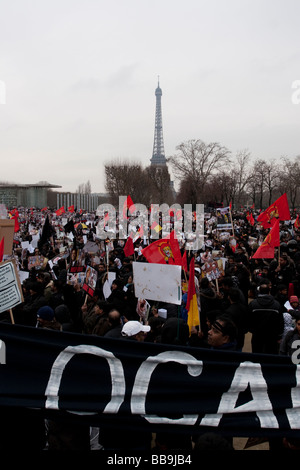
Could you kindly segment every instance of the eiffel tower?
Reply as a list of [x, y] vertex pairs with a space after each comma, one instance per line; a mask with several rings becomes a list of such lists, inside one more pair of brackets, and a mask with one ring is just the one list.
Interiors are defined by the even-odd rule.
[[159, 77], [158, 80], [158, 85], [155, 91], [156, 101], [155, 127], [154, 141], [153, 150], [151, 161], [151, 166], [157, 165], [162, 166], [166, 166], [166, 161], [164, 149], [163, 133], [162, 126], [162, 116], [161, 101], [162, 91], [159, 85]]

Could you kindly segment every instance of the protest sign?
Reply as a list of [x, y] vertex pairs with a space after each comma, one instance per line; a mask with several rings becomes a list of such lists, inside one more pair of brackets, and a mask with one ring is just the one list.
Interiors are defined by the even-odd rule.
[[216, 212], [217, 220], [217, 228], [220, 229], [230, 229], [232, 226], [230, 218], [230, 210], [229, 205], [228, 207], [222, 208], [218, 208]]
[[15, 264], [14, 260], [5, 261], [0, 264], [0, 313], [11, 309], [24, 301], [23, 294], [19, 278], [17, 273]]
[[4, 236], [4, 255], [12, 255], [13, 241], [15, 224], [15, 220], [11, 219], [0, 219], [0, 241]]
[[85, 274], [85, 277], [84, 282], [82, 288], [86, 293], [92, 296], [94, 295], [94, 292], [96, 288], [96, 285], [98, 274], [96, 270], [90, 266], [87, 266]]
[[182, 296], [181, 289], [181, 266], [177, 265], [171, 265], [151, 263], [133, 262], [133, 271], [135, 291], [136, 297], [143, 299], [160, 301], [164, 302], [168, 302], [172, 304], [181, 305], [181, 300]]

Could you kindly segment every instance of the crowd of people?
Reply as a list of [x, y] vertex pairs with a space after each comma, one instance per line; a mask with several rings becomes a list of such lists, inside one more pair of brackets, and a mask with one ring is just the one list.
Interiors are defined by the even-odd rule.
[[[268, 232], [257, 223], [250, 224], [245, 212], [233, 212], [232, 228], [227, 231], [219, 231], [212, 216], [205, 218], [204, 243], [198, 251], [187, 250], [187, 267], [195, 257], [195, 282], [200, 322], [190, 330], [187, 323], [187, 313], [186, 305], [190, 270], [182, 270], [182, 307], [168, 303], [138, 299], [135, 295], [132, 261], [148, 262], [141, 251], [149, 243], [143, 236], [134, 242], [134, 254], [127, 256], [124, 251], [125, 240], [98, 240], [96, 236], [97, 218], [95, 214], [69, 215], [69, 221], [75, 222], [70, 232], [66, 231], [62, 216], [57, 216], [53, 213], [18, 208], [20, 230], [14, 235], [13, 250], [22, 283], [24, 301], [13, 309], [14, 323], [27, 326], [131, 340], [227, 350], [243, 351], [246, 333], [251, 333], [252, 353], [281, 354], [291, 356], [295, 351], [295, 340], [300, 340], [300, 233], [295, 228], [292, 221], [280, 221], [280, 246], [275, 250], [275, 258], [257, 259], [252, 256]], [[61, 431], [57, 424], [49, 422], [47, 430], [49, 448], [58, 448]], [[157, 434], [155, 448], [165, 449], [183, 445], [183, 441], [174, 444], [174, 436], [171, 444], [166, 436]], [[89, 266], [96, 274], [94, 289], [88, 292], [83, 289], [84, 276]], [[112, 436], [99, 436], [99, 445], [108, 449], [117, 438], [115, 430]], [[218, 276], [207, 275], [207, 261], [218, 261]], [[142, 440], [151, 446], [151, 438], [139, 435], [136, 439], [136, 444]], [[1, 313], [1, 320], [11, 322], [9, 311]], [[43, 233], [46, 217], [50, 227], [46, 239]], [[89, 439], [81, 439], [85, 446], [90, 446]], [[126, 436], [122, 435], [122, 442], [127, 446]], [[181, 243], [181, 253], [186, 249]]]

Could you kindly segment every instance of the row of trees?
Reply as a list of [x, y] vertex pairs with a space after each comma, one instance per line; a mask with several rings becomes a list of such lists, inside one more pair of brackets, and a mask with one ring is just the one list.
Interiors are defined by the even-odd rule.
[[116, 162], [105, 165], [105, 188], [113, 205], [118, 205], [119, 200], [119, 196], [130, 195], [134, 201], [149, 207], [152, 202], [157, 204], [166, 203], [171, 205], [175, 200], [175, 195], [173, 190], [169, 172], [167, 166], [151, 166], [143, 168], [140, 163], [126, 163]]
[[249, 151], [243, 150], [234, 155], [226, 148], [215, 142], [207, 144], [200, 140], [191, 140], [182, 143], [176, 147], [176, 153], [167, 159], [179, 188], [176, 196], [174, 193], [168, 167], [155, 167], [151, 166], [144, 168], [138, 163], [117, 162], [105, 164], [106, 189], [112, 204], [117, 204], [119, 195], [126, 195], [130, 194], [133, 200], [148, 205], [155, 203], [160, 204], [164, 202], [170, 204], [177, 202], [181, 205], [202, 203], [207, 205], [211, 202], [223, 202], [225, 206], [231, 202], [234, 208], [255, 206], [262, 209], [268, 206], [283, 193], [287, 193], [291, 210], [300, 205], [300, 200], [298, 188], [300, 177], [300, 155], [293, 158], [283, 157], [279, 160], [266, 161], [262, 159], [253, 159]]

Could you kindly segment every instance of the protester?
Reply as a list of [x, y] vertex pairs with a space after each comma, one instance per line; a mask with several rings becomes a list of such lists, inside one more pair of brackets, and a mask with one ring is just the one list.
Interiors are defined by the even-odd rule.
[[230, 306], [226, 309], [225, 309], [224, 313], [230, 317], [236, 326], [238, 334], [237, 335], [237, 350], [242, 351], [244, 344], [245, 339], [245, 335], [248, 331], [249, 328], [248, 323], [249, 322], [248, 315], [248, 308], [240, 300], [240, 294], [237, 288], [231, 288], [228, 294], [228, 298], [230, 302]]
[[229, 317], [225, 315], [222, 315], [216, 319], [208, 332], [208, 343], [211, 348], [221, 350], [237, 350], [237, 342], [238, 332], [236, 326]]
[[[188, 313], [186, 309], [184, 318], [178, 318], [178, 305], [158, 300], [153, 306], [167, 310], [167, 318], [163, 319], [152, 313], [141, 322], [137, 310], [132, 260], [146, 262], [140, 251], [148, 242], [143, 237], [134, 242], [135, 251], [134, 255], [125, 256], [121, 240], [101, 241], [95, 237], [96, 230], [74, 228], [74, 240], [71, 244], [58, 217], [54, 217], [51, 224], [56, 229], [51, 232], [51, 239], [41, 244], [36, 256], [44, 258], [41, 263], [32, 267], [28, 261], [30, 253], [18, 251], [19, 269], [28, 273], [28, 279], [23, 282], [24, 302], [13, 309], [18, 324], [56, 329], [54, 323], [60, 324], [58, 330], [103, 336], [107, 338], [128, 339], [147, 343], [151, 342], [188, 347], [202, 347], [220, 350], [243, 351], [245, 333], [250, 330], [252, 337], [252, 352], [293, 355], [292, 338], [299, 339], [297, 306], [292, 304], [292, 312], [284, 306], [288, 297], [287, 290], [292, 285], [298, 297], [300, 270], [299, 232], [285, 229], [280, 233], [281, 241], [280, 251], [274, 250], [274, 258], [252, 258], [260, 243], [269, 232], [247, 222], [243, 214], [238, 214], [233, 223], [235, 235], [228, 237], [205, 222], [205, 242], [201, 249], [189, 252], [189, 261], [193, 255], [197, 261], [195, 276], [198, 282], [196, 292], [200, 315], [200, 326], [189, 331], [187, 324]], [[25, 229], [15, 236], [20, 243], [26, 240], [31, 242], [34, 230], [37, 234], [43, 227], [41, 214], [38, 210], [31, 213], [32, 228], [28, 231], [28, 222], [20, 225]], [[98, 276], [95, 290], [87, 292], [82, 289], [82, 277], [89, 263], [94, 269]], [[217, 278], [211, 278], [205, 270], [204, 259], [215, 257], [224, 261], [224, 271], [218, 263]], [[117, 277], [110, 286], [110, 295], [103, 289], [105, 281], [112, 272]], [[86, 240], [93, 242], [98, 249], [92, 253], [86, 249]], [[173, 446], [167, 439], [157, 440], [157, 445]], [[57, 432], [58, 438], [60, 431], [52, 424], [49, 440]], [[84, 217], [73, 216], [77, 223], [86, 221]], [[86, 444], [87, 433], [85, 428], [83, 440]], [[77, 280], [71, 283], [70, 272]], [[184, 248], [184, 241], [180, 240], [182, 252]], [[50, 286], [54, 287], [50, 296]], [[112, 448], [117, 445], [111, 441]], [[139, 331], [134, 328], [138, 323]], [[260, 315], [254, 312], [259, 309]]]
[[110, 329], [106, 332], [104, 336], [106, 337], [115, 338], [122, 338], [123, 336], [122, 337], [123, 320], [121, 314], [118, 310], [114, 309], [112, 309], [108, 314], [108, 320], [110, 325]]
[[256, 299], [250, 302], [249, 307], [249, 330], [252, 334], [251, 345], [252, 343], [252, 352], [263, 353], [278, 354], [279, 348], [279, 343], [282, 337], [284, 325], [283, 315], [280, 310], [280, 305], [270, 293], [270, 287], [266, 284], [262, 284], [259, 288], [259, 293]]
[[300, 313], [296, 313], [298, 314], [295, 314], [295, 326], [292, 330], [287, 331], [280, 344], [280, 348], [279, 350], [280, 354], [286, 355], [291, 357], [291, 356], [299, 350], [300, 330]]
[[140, 342], [143, 342], [145, 339], [145, 335], [150, 331], [151, 327], [148, 325], [144, 325], [141, 323], [137, 321], [130, 320], [125, 323], [122, 328], [121, 333], [122, 337], [126, 338]]
[[45, 306], [47, 303], [45, 298], [43, 294], [44, 289], [42, 284], [37, 281], [29, 281], [27, 286], [29, 291], [29, 295], [26, 300], [22, 306], [21, 311], [22, 317], [19, 322], [28, 326], [35, 326], [36, 324], [37, 313], [40, 307]]
[[54, 310], [49, 306], [46, 306], [46, 305], [38, 309], [37, 316], [37, 324], [36, 326], [41, 328], [61, 331], [62, 330], [62, 326], [57, 320], [55, 317]]

